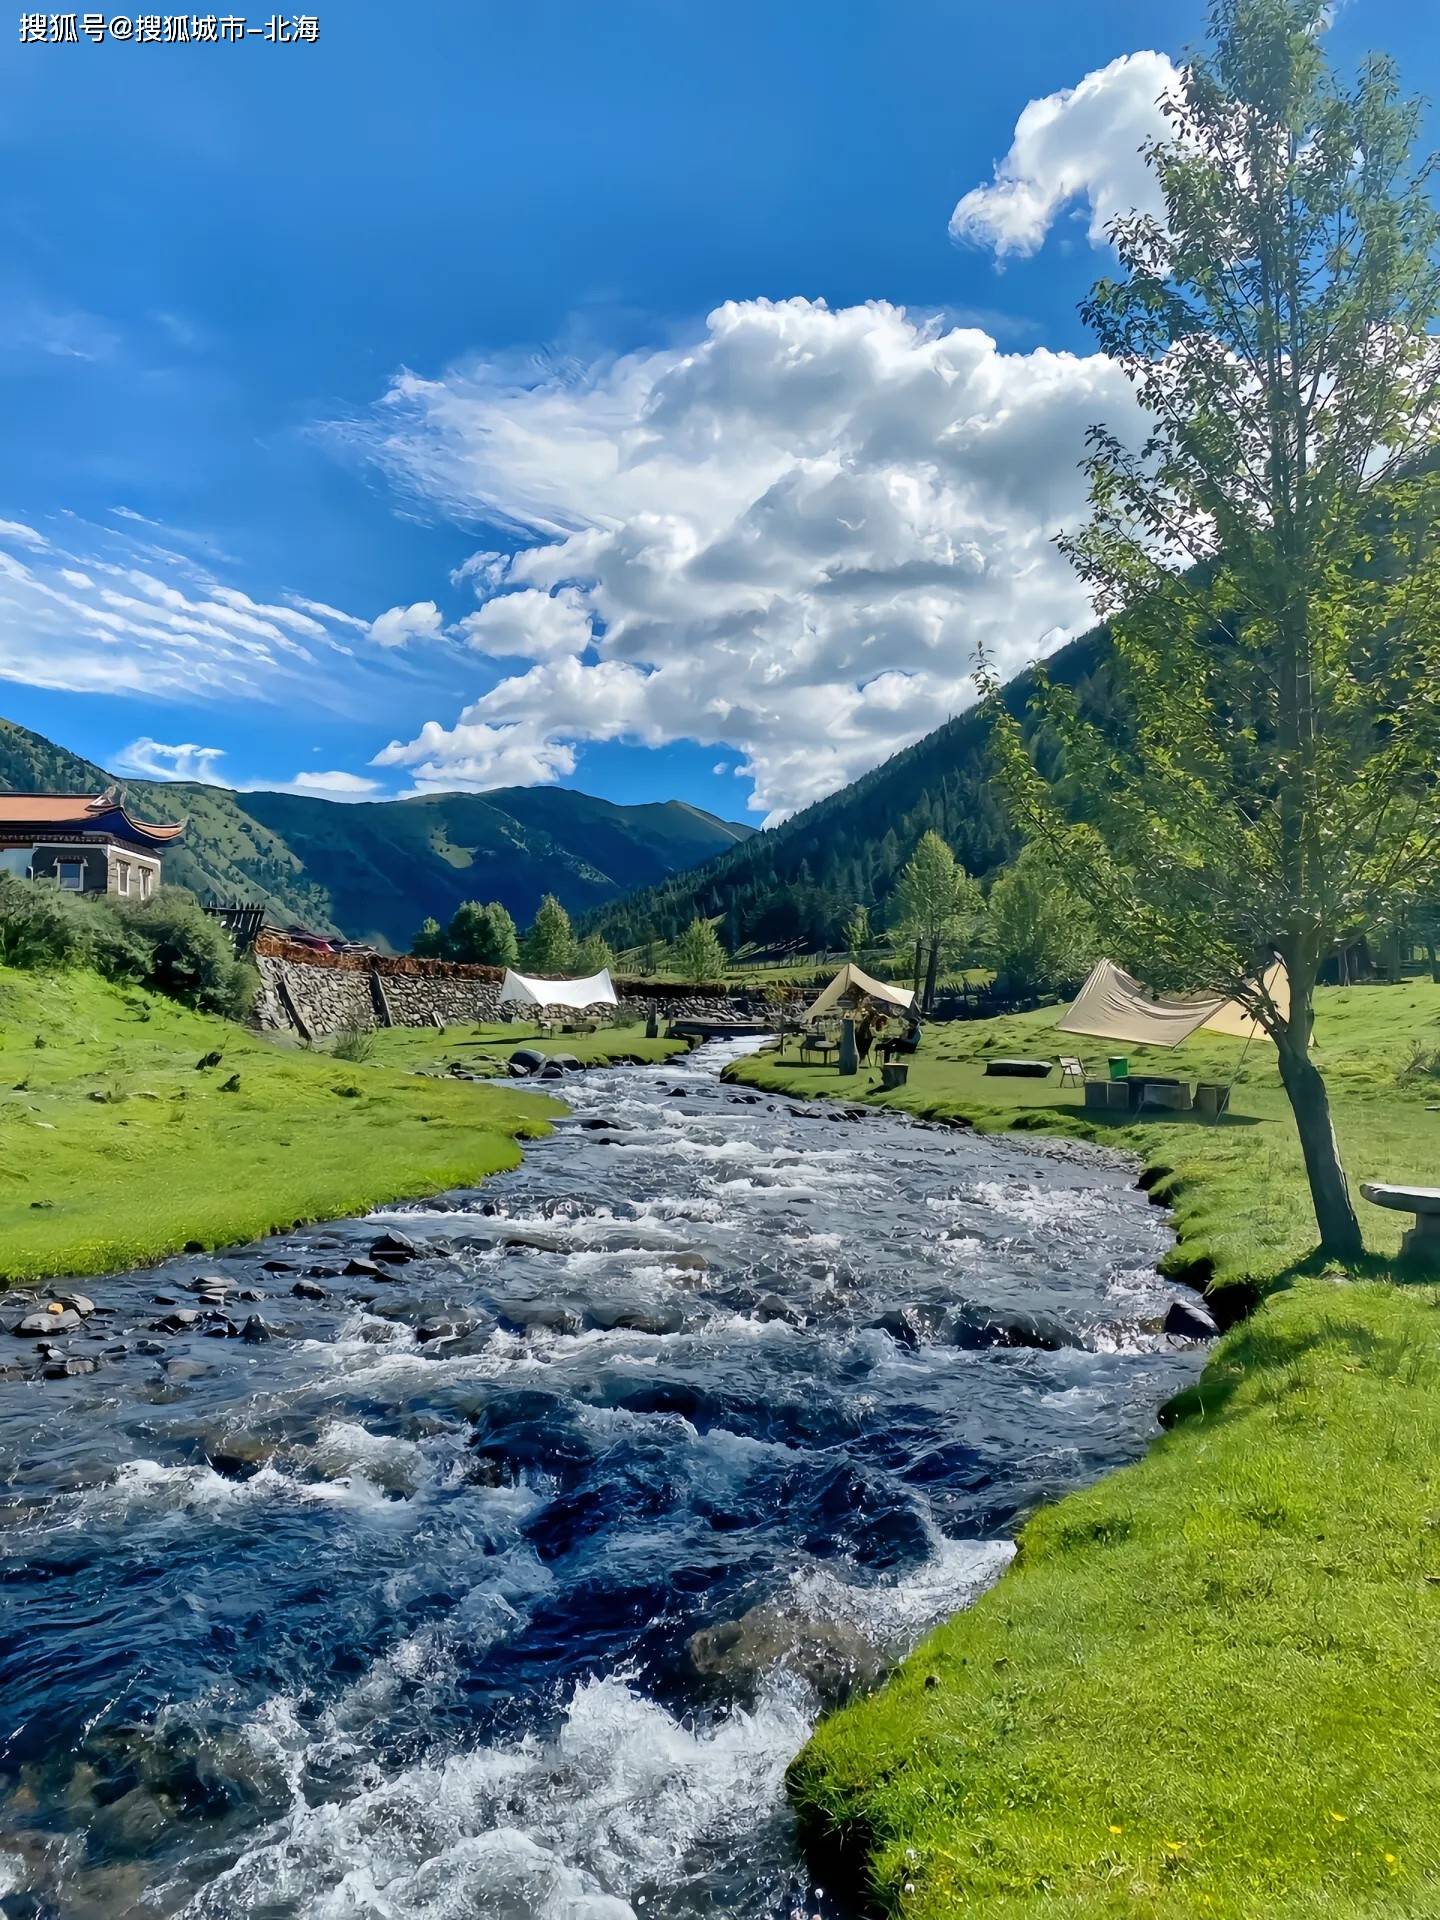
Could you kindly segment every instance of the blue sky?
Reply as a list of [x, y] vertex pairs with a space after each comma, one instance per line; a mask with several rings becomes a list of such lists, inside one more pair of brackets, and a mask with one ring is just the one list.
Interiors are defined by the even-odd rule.
[[[734, 817], [778, 815], [841, 783], [965, 704], [975, 635], [1017, 664], [1084, 624], [1085, 608], [1049, 553], [1051, 534], [1079, 511], [1072, 465], [1089, 418], [1124, 418], [1124, 398], [1090, 353], [1074, 304], [1106, 259], [1096, 222], [1136, 189], [1130, 160], [1160, 69], [1122, 56], [1178, 54], [1200, 31], [1199, 7], [1122, 4], [819, 6], [647, 0], [520, 7], [442, 0], [414, 9], [350, 0], [320, 11], [316, 46], [5, 45], [0, 315], [5, 323], [0, 484], [0, 710], [109, 765], [349, 795], [548, 778], [623, 800], [680, 796]], [[1371, 44], [1394, 51], [1412, 90], [1434, 91], [1440, 58], [1426, 8], [1391, 0], [1349, 0], [1329, 36], [1342, 64]]]

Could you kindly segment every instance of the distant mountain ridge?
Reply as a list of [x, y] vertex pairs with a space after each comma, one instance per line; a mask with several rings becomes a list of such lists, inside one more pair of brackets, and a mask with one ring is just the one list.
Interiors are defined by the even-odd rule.
[[[501, 900], [522, 926], [532, 919], [543, 893], [554, 892], [573, 914], [583, 914], [636, 889], [650, 887], [747, 840], [755, 830], [677, 800], [625, 806], [561, 788], [515, 788], [349, 804], [288, 793], [243, 792], [191, 782], [122, 781], [136, 814], [158, 820], [187, 819], [187, 834], [165, 860], [165, 878], [205, 896], [264, 902], [275, 919], [403, 950], [427, 915], [445, 921], [464, 899]], [[0, 719], [0, 791], [98, 791], [116, 776], [15, 722]]]

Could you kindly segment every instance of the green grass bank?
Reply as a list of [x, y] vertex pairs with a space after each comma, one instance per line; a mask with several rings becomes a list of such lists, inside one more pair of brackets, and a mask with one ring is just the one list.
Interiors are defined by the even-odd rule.
[[[1111, 1047], [1057, 1036], [1053, 1011], [932, 1031], [903, 1091], [883, 1096], [868, 1082], [766, 1056], [740, 1064], [733, 1077], [788, 1092], [866, 1098], [938, 1118], [1102, 1139], [1141, 1158], [1177, 1211], [1177, 1265], [1263, 1299], [1258, 1311], [1227, 1334], [1142, 1461], [1030, 1519], [1012, 1568], [989, 1595], [928, 1638], [888, 1685], [825, 1722], [791, 1769], [791, 1796], [833, 1877], [868, 1885], [881, 1911], [917, 1920], [960, 1914], [1153, 1917], [1426, 1916], [1440, 1912], [1440, 1804], [1432, 1760], [1440, 1739], [1440, 1290], [1392, 1263], [1404, 1221], [1360, 1204], [1374, 1255], [1362, 1275], [1320, 1270], [1292, 1128], [1268, 1048], [1246, 1054], [1230, 1120], [1214, 1125], [1186, 1115], [1111, 1124], [1054, 1083], [985, 1079], [986, 1057], [1077, 1052], [1096, 1070]], [[1410, 1063], [1440, 1051], [1440, 988], [1413, 983], [1323, 993], [1315, 1031], [1351, 1176], [1440, 1180], [1440, 1079]], [[1167, 1071], [1228, 1078], [1240, 1045], [1217, 1037], [1162, 1055]]]
[[[420, 1076], [418, 1068], [445, 1075], [451, 1062], [503, 1058], [530, 1030], [394, 1031], [377, 1035], [370, 1057], [354, 1062], [285, 1044], [79, 970], [52, 974], [0, 969], [0, 1283], [90, 1274], [155, 1260], [192, 1244], [207, 1248], [244, 1241], [298, 1222], [343, 1217], [391, 1200], [416, 1198], [474, 1182], [519, 1162], [521, 1141], [544, 1133], [560, 1105], [540, 1093]], [[678, 1049], [670, 1042], [646, 1043], [640, 1030], [575, 1036], [536, 1043], [598, 1062], [620, 1051], [658, 1058]]]

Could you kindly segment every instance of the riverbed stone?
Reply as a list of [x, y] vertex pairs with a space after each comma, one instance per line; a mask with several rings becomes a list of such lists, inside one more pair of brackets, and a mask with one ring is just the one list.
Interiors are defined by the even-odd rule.
[[272, 1330], [266, 1321], [258, 1314], [250, 1314], [239, 1331], [239, 1336], [246, 1344], [261, 1344], [269, 1342], [273, 1337]]
[[696, 1632], [687, 1643], [687, 1655], [694, 1674], [752, 1703], [765, 1676], [778, 1665], [798, 1673], [812, 1685], [825, 1708], [841, 1705], [854, 1692], [876, 1685], [891, 1663], [853, 1627], [834, 1621], [794, 1618], [769, 1605], [759, 1605], [738, 1619]]
[[1220, 1329], [1209, 1311], [1200, 1301], [1177, 1300], [1171, 1302], [1162, 1324], [1164, 1334], [1186, 1339], [1215, 1339]]
[[78, 1330], [83, 1324], [81, 1316], [74, 1309], [62, 1307], [56, 1302], [54, 1307], [24, 1316], [12, 1329], [15, 1335], [22, 1337], [48, 1337]]
[[56, 1296], [57, 1301], [64, 1307], [76, 1313], [83, 1319], [88, 1318], [97, 1311], [95, 1304], [89, 1297], [79, 1293], [63, 1293]]
[[291, 1294], [297, 1298], [314, 1301], [322, 1301], [329, 1298], [327, 1291], [317, 1283], [303, 1278], [294, 1283], [290, 1290]]

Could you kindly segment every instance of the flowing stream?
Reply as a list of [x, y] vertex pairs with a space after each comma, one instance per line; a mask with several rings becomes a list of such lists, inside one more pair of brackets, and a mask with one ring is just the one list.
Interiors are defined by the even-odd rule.
[[[1159, 1402], [1195, 1372], [1199, 1353], [1155, 1331], [1174, 1290], [1155, 1274], [1168, 1229], [1123, 1171], [1089, 1155], [747, 1093], [718, 1080], [736, 1042], [663, 1068], [595, 1070], [566, 1084], [573, 1113], [510, 1174], [438, 1203], [86, 1284], [99, 1311], [65, 1345], [98, 1372], [0, 1379], [0, 1915], [81, 1920], [183, 1915], [189, 1920], [774, 1920], [846, 1914], [848, 1889], [813, 1885], [796, 1850], [782, 1776], [822, 1707], [878, 1673], [1002, 1571], [1023, 1514], [1139, 1453]], [[371, 1255], [386, 1230], [411, 1237], [419, 1257]], [[35, 1361], [34, 1346], [4, 1332], [1, 1359]], [[217, 1337], [256, 1314], [274, 1337]], [[224, 1311], [194, 1289], [202, 1275], [226, 1282]]]

